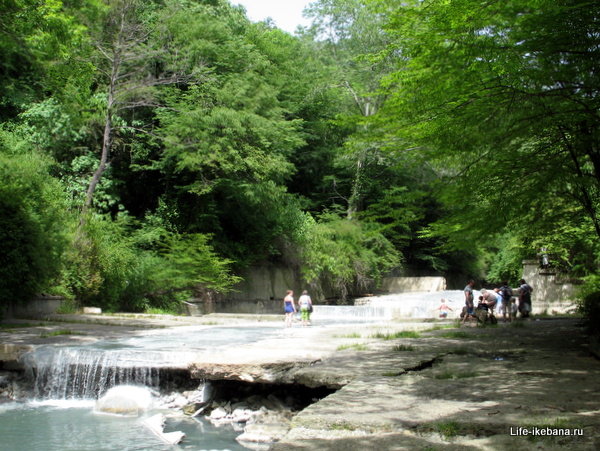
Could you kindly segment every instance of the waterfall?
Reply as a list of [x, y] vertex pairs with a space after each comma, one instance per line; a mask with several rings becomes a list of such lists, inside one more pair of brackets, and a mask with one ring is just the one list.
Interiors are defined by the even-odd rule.
[[377, 306], [373, 305], [338, 306], [316, 305], [314, 307], [314, 317], [320, 320], [333, 321], [345, 321], [349, 320], [354, 321], [379, 321], [388, 320], [392, 318], [392, 311], [388, 306], [384, 305]]
[[160, 352], [135, 349], [104, 350], [92, 347], [60, 347], [42, 346], [31, 352], [24, 355], [21, 360], [34, 385], [34, 398], [39, 399], [97, 399], [113, 386], [127, 384], [143, 385], [152, 388], [159, 388], [161, 370], [165, 368], [185, 368], [191, 357], [189, 353]]
[[246, 343], [258, 341], [274, 332], [275, 328], [261, 327], [239, 327], [183, 326], [173, 330], [156, 330], [140, 332], [118, 339], [94, 341], [84, 345], [40, 346], [22, 356], [20, 360], [33, 384], [34, 399], [97, 399], [105, 394], [111, 387], [119, 385], [135, 385], [158, 389], [167, 370], [187, 370], [189, 364], [204, 356], [217, 354], [237, 343]]
[[[336, 320], [344, 320], [381, 321], [393, 319], [414, 319], [437, 318], [440, 313], [436, 310], [439, 306], [441, 298], [445, 299], [446, 303], [454, 310], [450, 317], [457, 317], [464, 304], [464, 292], [460, 290], [446, 290], [430, 292], [409, 292], [361, 298], [355, 299], [354, 306], [329, 306], [315, 305], [314, 319]], [[479, 292], [474, 289], [474, 295], [478, 298]]]

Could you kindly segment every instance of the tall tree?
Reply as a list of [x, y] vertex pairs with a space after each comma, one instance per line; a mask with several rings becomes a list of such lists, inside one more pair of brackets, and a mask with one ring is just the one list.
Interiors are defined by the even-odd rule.
[[168, 52], [169, 41], [160, 31], [161, 20], [153, 12], [153, 5], [137, 0], [111, 0], [105, 15], [99, 26], [90, 24], [97, 57], [96, 66], [103, 77], [101, 81], [106, 98], [100, 154], [99, 162], [91, 178], [86, 194], [81, 216], [83, 220], [92, 203], [97, 186], [110, 163], [111, 150], [118, 130], [137, 131], [148, 132], [137, 127], [131, 114], [132, 110], [157, 106], [154, 88], [161, 85], [183, 82], [183, 76], [168, 59], [174, 55]]
[[[223, 5], [210, 14], [207, 6], [199, 5], [178, 14], [173, 14], [166, 23], [174, 39], [174, 43], [186, 57], [192, 71], [202, 71], [206, 80], [200, 85], [174, 87], [164, 90], [163, 97], [170, 108], [160, 109], [157, 113], [166, 148], [156, 165], [164, 175], [167, 184], [164, 200], [179, 231], [193, 233], [213, 233], [218, 244], [217, 250], [240, 262], [250, 262], [258, 258], [266, 258], [275, 253], [277, 239], [295, 225], [286, 220], [286, 209], [299, 209], [298, 205], [286, 192], [285, 185], [295, 170], [289, 159], [290, 155], [303, 144], [301, 122], [286, 108], [290, 103], [280, 91], [284, 87], [281, 56], [275, 57], [273, 43], [282, 41], [280, 32], [273, 31], [261, 24], [253, 25], [237, 10]], [[276, 51], [284, 52], [291, 46], [283, 41]]]
[[364, 209], [364, 199], [368, 173], [367, 164], [379, 158], [379, 148], [376, 141], [364, 138], [370, 130], [364, 119], [376, 114], [383, 104], [385, 97], [379, 90], [380, 79], [392, 69], [387, 58], [369, 59], [365, 55], [377, 53], [385, 49], [389, 43], [388, 38], [382, 26], [382, 18], [365, 0], [320, 0], [311, 4], [306, 14], [314, 20], [310, 31], [318, 41], [327, 62], [335, 68], [329, 86], [343, 91], [347, 94], [348, 110], [344, 112], [346, 124], [354, 127], [353, 138], [347, 141], [345, 147], [345, 156], [339, 159], [347, 164], [351, 161], [353, 166], [351, 183], [346, 193], [339, 193], [347, 203], [347, 216], [352, 219], [357, 211]]
[[[445, 179], [445, 191], [451, 215], [436, 226], [436, 232], [450, 238], [457, 244], [478, 241], [508, 225], [518, 230], [529, 229], [529, 242], [536, 226], [565, 217], [585, 217], [599, 238], [600, 178], [599, 170], [600, 130], [599, 102], [600, 76], [596, 62], [600, 53], [599, 7], [597, 3], [583, 0], [568, 0], [563, 2], [523, 0], [510, 2], [478, 1], [449, 2], [436, 0], [425, 2], [398, 2], [394, 0], [375, 0], [390, 18], [388, 31], [395, 41], [389, 52], [396, 56], [398, 67], [384, 82], [390, 97], [378, 123], [386, 132], [390, 146], [419, 150], [423, 157], [435, 162], [438, 171]], [[551, 198], [567, 200], [554, 203], [554, 210], [544, 209]]]

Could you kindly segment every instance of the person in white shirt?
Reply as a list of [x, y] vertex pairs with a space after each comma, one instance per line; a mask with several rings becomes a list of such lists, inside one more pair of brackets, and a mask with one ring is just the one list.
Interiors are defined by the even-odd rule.
[[300, 308], [302, 324], [304, 326], [308, 326], [310, 319], [310, 312], [312, 309], [312, 301], [306, 290], [304, 290], [298, 301]]

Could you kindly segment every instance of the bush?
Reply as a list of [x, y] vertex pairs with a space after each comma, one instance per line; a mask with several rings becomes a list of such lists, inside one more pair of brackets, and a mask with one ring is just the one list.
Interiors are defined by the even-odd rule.
[[589, 334], [600, 334], [600, 275], [593, 275], [587, 277], [584, 284], [581, 289], [579, 297], [578, 308], [579, 312], [584, 316]]
[[65, 200], [60, 184], [48, 174], [50, 161], [32, 153], [13, 155], [7, 153], [0, 136], [0, 302], [5, 303], [10, 301], [25, 302], [35, 295], [47, 291], [60, 272], [62, 254], [69, 242]]
[[371, 229], [372, 225], [339, 217], [333, 214], [324, 214], [317, 222], [308, 217], [303, 228], [304, 233], [299, 242], [302, 265], [301, 269], [304, 280], [318, 290], [331, 289], [338, 296], [344, 299], [352, 289], [365, 290], [376, 284], [393, 268], [399, 266], [400, 254], [383, 235]]
[[122, 294], [126, 291], [131, 275], [138, 263], [138, 256], [131, 244], [130, 234], [125, 221], [114, 221], [109, 218], [89, 214], [84, 223], [78, 230], [66, 263], [65, 282], [76, 298], [84, 306], [93, 306], [100, 307], [106, 311], [112, 312], [121, 309]]
[[178, 311], [182, 301], [190, 297], [197, 290], [226, 291], [240, 279], [229, 273], [230, 261], [222, 258], [213, 251], [207, 235], [197, 234], [179, 235], [168, 231], [163, 227], [148, 223], [141, 227], [135, 227], [130, 218], [122, 215], [118, 220], [90, 214], [78, 232], [65, 274], [66, 283], [77, 299], [84, 306], [96, 306], [110, 312], [120, 311], [143, 312], [153, 308], [169, 311]]

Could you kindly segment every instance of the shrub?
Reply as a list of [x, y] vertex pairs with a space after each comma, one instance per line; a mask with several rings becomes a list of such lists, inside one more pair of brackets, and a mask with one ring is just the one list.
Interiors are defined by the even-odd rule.
[[2, 302], [13, 301], [26, 301], [35, 295], [46, 291], [60, 272], [62, 254], [69, 241], [65, 203], [62, 189], [58, 182], [48, 174], [51, 161], [32, 153], [17, 155], [3, 153], [4, 143], [0, 134], [0, 298]]
[[578, 310], [584, 317], [589, 334], [600, 334], [600, 275], [593, 275], [587, 277], [584, 284], [580, 290], [578, 302]]
[[312, 286], [319, 289], [329, 288], [343, 300], [353, 288], [364, 290], [376, 283], [391, 269], [398, 266], [400, 259], [399, 253], [383, 235], [373, 229], [373, 225], [342, 218], [330, 212], [321, 216], [317, 222], [307, 216], [302, 229], [303, 233], [298, 236], [302, 266], [301, 270], [304, 280]]

